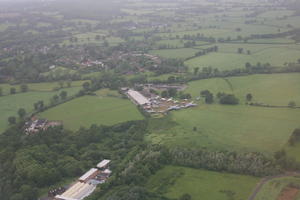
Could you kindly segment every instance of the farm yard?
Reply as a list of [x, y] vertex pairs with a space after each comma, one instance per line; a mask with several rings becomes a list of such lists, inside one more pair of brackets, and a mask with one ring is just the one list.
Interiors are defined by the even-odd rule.
[[139, 112], [135, 106], [128, 99], [123, 99], [117, 95], [117, 93], [106, 90], [104, 91], [98, 91], [96, 96], [89, 96], [81, 97], [76, 99], [60, 105], [54, 108], [48, 110], [44, 112], [39, 115], [40, 117], [45, 118], [49, 120], [58, 120], [63, 121], [64, 127], [71, 130], [76, 130], [82, 127], [89, 128], [92, 124], [101, 125], [113, 125], [115, 124], [133, 120], [142, 120], [143, 116]]
[[170, 166], [166, 166], [155, 174], [156, 175], [151, 176], [147, 183], [147, 188], [156, 193], [160, 193], [167, 197], [172, 198], [178, 198], [184, 194], [190, 194], [193, 200], [210, 199], [219, 200], [232, 199], [237, 200], [242, 199], [246, 199], [251, 193], [256, 184], [259, 182], [259, 178], [248, 176], [239, 175], [227, 173], [221, 173], [203, 170], [181, 167]]

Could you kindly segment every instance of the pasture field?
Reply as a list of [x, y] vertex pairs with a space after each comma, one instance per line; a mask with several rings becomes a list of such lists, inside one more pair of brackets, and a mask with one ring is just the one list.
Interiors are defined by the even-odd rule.
[[71, 130], [76, 130], [82, 127], [88, 127], [93, 124], [104, 125], [111, 125], [132, 120], [138, 120], [143, 119], [143, 117], [133, 103], [126, 99], [112, 97], [110, 97], [117, 94], [115, 92], [111, 92], [110, 96], [107, 92], [109, 91], [98, 91], [96, 96], [87, 96], [81, 97], [60, 105], [46, 111], [40, 114], [40, 117], [45, 118], [51, 120], [59, 120], [63, 121], [64, 127]]
[[[7, 121], [8, 117], [13, 116], [17, 116], [17, 112], [19, 108], [24, 108], [27, 112], [28, 113], [33, 111], [33, 104], [38, 101], [43, 100], [45, 104], [49, 104], [50, 102], [50, 98], [52, 98], [54, 94], [59, 94], [60, 91], [43, 92], [39, 91], [41, 92], [32, 92], [20, 93], [13, 95], [4, 96], [0, 97], [0, 133], [4, 131], [8, 126], [8, 122]], [[81, 88], [82, 87], [74, 87], [72, 88], [64, 88], [63, 90], [67, 92], [68, 96], [72, 96], [76, 94]]]
[[151, 177], [147, 183], [147, 186], [151, 191], [162, 194], [167, 197], [177, 199], [184, 194], [190, 194], [193, 200], [200, 200], [204, 199], [211, 200], [223, 200], [228, 199], [235, 200], [246, 199], [251, 194], [252, 190], [255, 186], [259, 180], [259, 178], [248, 176], [242, 175], [238, 175], [227, 173], [222, 173], [198, 169], [194, 169], [190, 168], [173, 166], [166, 166]]
[[[59, 82], [45, 82], [41, 83], [31, 83], [27, 84], [29, 92], [50, 92], [55, 90], [53, 89], [57, 89], [60, 88]], [[15, 88], [17, 92], [20, 92], [20, 84], [15, 85], [5, 84], [0, 84], [0, 88], [2, 88], [3, 92], [4, 95], [8, 95], [10, 91], [10, 88]], [[85, 81], [72, 81], [71, 84], [71, 88], [76, 87], [81, 87], [82, 85]], [[62, 90], [66, 89], [67, 85], [65, 81], [64, 84], [64, 88], [60, 89]]]
[[[255, 65], [259, 62], [263, 64], [265, 63], [269, 63], [273, 66], [283, 67], [286, 63], [293, 62], [297, 62], [300, 57], [300, 45], [273, 45], [269, 44], [265, 45], [257, 44], [220, 44], [219, 47], [219, 51], [215, 53], [210, 53], [206, 55], [194, 58], [186, 61], [185, 63], [190, 69], [191, 72], [194, 67], [206, 67], [210, 66], [214, 68], [218, 68], [220, 70], [230, 70], [240, 68], [244, 68], [246, 63], [248, 62]], [[240, 54], [237, 52], [239, 47], [244, 49], [244, 53]], [[249, 56], [247, 53], [248, 49], [250, 52]]]
[[170, 58], [185, 59], [194, 56], [199, 50], [191, 48], [181, 48], [179, 49], [172, 49], [154, 50], [150, 51], [150, 54], [152, 54], [160, 56], [164, 58]]
[[271, 105], [282, 106], [287, 106], [290, 101], [295, 101], [296, 105], [300, 105], [300, 73], [292, 73], [288, 74], [282, 74], [260, 75], [254, 75], [238, 77], [232, 77], [224, 79], [222, 78], [218, 78], [202, 80], [190, 82], [186, 91], [191, 94], [195, 98], [200, 95], [200, 91], [208, 89], [209, 90], [216, 95], [219, 92], [234, 93], [240, 100], [241, 104], [245, 103], [245, 98], [246, 94], [251, 93], [253, 96], [253, 102], [257, 102]]
[[[173, 147], [180, 146], [192, 148], [206, 148], [216, 150], [255, 151], [267, 153], [272, 153], [279, 150], [284, 147], [293, 130], [300, 127], [300, 113], [298, 109], [282, 109], [254, 107], [240, 105], [234, 106], [210, 105], [201, 104], [195, 108], [172, 112], [170, 117], [166, 119], [165, 125], [157, 128], [150, 128], [150, 134], [145, 138], [149, 141], [156, 144], [161, 144]], [[154, 121], [153, 123], [158, 123]]]
[[[270, 181], [265, 184], [259, 192], [254, 200], [271, 200], [278, 199], [278, 197], [283, 189], [287, 187], [291, 184], [298, 185], [300, 185], [300, 178], [298, 177], [286, 177], [282, 178], [277, 178]], [[298, 195], [292, 200], [300, 200], [300, 194], [298, 191]]]

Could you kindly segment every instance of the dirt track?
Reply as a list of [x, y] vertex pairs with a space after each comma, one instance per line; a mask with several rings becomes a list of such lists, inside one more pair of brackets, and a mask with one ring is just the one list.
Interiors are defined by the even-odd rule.
[[297, 175], [300, 175], [300, 172], [290, 172], [292, 173], [288, 173], [280, 175], [267, 177], [262, 179], [256, 187], [251, 195], [248, 199], [249, 200], [255, 200], [256, 196], [263, 186], [265, 184], [269, 181], [277, 178], [290, 177]]

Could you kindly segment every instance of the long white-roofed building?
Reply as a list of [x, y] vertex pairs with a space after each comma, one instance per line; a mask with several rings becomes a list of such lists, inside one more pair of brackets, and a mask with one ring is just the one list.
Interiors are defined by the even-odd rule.
[[144, 96], [139, 92], [134, 90], [129, 89], [127, 93], [130, 99], [134, 101], [136, 104], [141, 105], [146, 105], [150, 104], [150, 101]]

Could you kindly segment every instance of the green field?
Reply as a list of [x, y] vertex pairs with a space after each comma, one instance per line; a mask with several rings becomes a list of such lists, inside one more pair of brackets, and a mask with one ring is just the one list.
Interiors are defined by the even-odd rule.
[[[300, 178], [298, 177], [287, 177], [283, 178], [280, 178], [274, 179], [270, 181], [265, 184], [257, 195], [255, 199], [256, 200], [272, 200], [277, 199], [278, 196], [282, 190], [290, 184], [292, 183], [296, 185], [300, 185]], [[300, 194], [298, 194], [296, 198], [292, 200], [300, 200]]]
[[[45, 104], [49, 104], [50, 100], [54, 94], [59, 94], [60, 91], [50, 92], [51, 91], [47, 92], [30, 92], [22, 93], [0, 97], [0, 132], [2, 132], [8, 127], [8, 123], [7, 121], [8, 117], [13, 116], [17, 116], [17, 113], [18, 109], [23, 108], [28, 112], [34, 111], [33, 110], [33, 104], [40, 100], [43, 100]], [[66, 88], [62, 90], [67, 91], [69, 97], [70, 96], [74, 95], [82, 88], [80, 87], [75, 87], [71, 88]], [[43, 84], [39, 87], [44, 88]]]
[[[299, 110], [291, 109], [275, 109], [245, 106], [201, 105], [196, 108], [172, 112], [170, 122], [176, 123], [169, 126], [165, 126], [150, 130], [152, 133], [147, 136], [147, 140], [156, 144], [161, 144], [173, 147], [180, 146], [194, 148], [206, 148], [216, 150], [256, 151], [268, 153], [272, 153], [279, 150], [284, 147], [293, 130], [300, 127], [300, 114]], [[196, 127], [196, 131], [192, 130]]]
[[[278, 105], [287, 106], [288, 102], [293, 100], [300, 106], [300, 74], [277, 74], [273, 75], [256, 75], [241, 77], [233, 77], [226, 80], [221, 78], [196, 81], [189, 83], [186, 92], [191, 93], [194, 98], [200, 96], [200, 91], [208, 89], [216, 95], [217, 92], [234, 93], [240, 100], [242, 104], [235, 106], [226, 106], [217, 104], [207, 105], [200, 101], [196, 101], [199, 105], [195, 108], [172, 112], [169, 118], [165, 119], [166, 124], [150, 130], [151, 134], [147, 135], [147, 140], [156, 144], [163, 144], [169, 146], [179, 146], [228, 150], [255, 151], [270, 153], [275, 152], [285, 147], [287, 141], [295, 128], [300, 128], [300, 110], [288, 108], [268, 108], [248, 106], [244, 104], [246, 94], [251, 92], [254, 98], [252, 102], [259, 102], [272, 105]], [[197, 130], [193, 131], [194, 126]], [[154, 121], [154, 127], [156, 122]]]
[[150, 51], [150, 54], [157, 55], [166, 58], [171, 58], [184, 59], [195, 56], [195, 52], [196, 53], [200, 50], [189, 48], [181, 48], [179, 49], [170, 49], [158, 50], [154, 50]]
[[[292, 62], [297, 62], [300, 57], [300, 45], [276, 45], [268, 44], [264, 45], [260, 44], [224, 44], [219, 46], [219, 52], [209, 54], [191, 59], [185, 62], [185, 63], [190, 69], [191, 72], [193, 68], [198, 67], [202, 68], [210, 66], [222, 70], [230, 70], [238, 68], [244, 68], [246, 63], [248, 62], [255, 65], [259, 62], [263, 64], [265, 63], [269, 63], [273, 66], [277, 66], [282, 67], [287, 63]], [[244, 54], [238, 54], [237, 51], [239, 47], [244, 49]], [[247, 54], [247, 50], [251, 51], [250, 55]]]
[[200, 91], [208, 89], [216, 95], [219, 92], [233, 93], [239, 98], [242, 103], [244, 103], [246, 94], [251, 93], [253, 96], [253, 102], [257, 102], [267, 104], [281, 106], [287, 106], [290, 101], [295, 101], [297, 105], [300, 105], [300, 73], [292, 73], [290, 74], [283, 74], [261, 75], [254, 75], [239, 77], [232, 77], [224, 79], [222, 78], [217, 78], [190, 82], [186, 91], [191, 94], [194, 98], [200, 96]]
[[40, 117], [46, 118], [50, 120], [59, 120], [63, 121], [64, 127], [71, 130], [76, 130], [81, 127], [88, 127], [93, 124], [104, 125], [111, 125], [127, 121], [134, 120], [139, 120], [144, 118], [139, 112], [133, 103], [126, 99], [119, 98], [116, 92], [112, 92], [108, 93], [99, 91], [96, 96], [87, 96], [81, 97], [58, 106], [48, 110], [40, 114]]
[[[60, 88], [60, 86], [59, 82], [45, 82], [41, 83], [31, 83], [27, 84], [28, 88], [29, 91], [34, 92], [51, 92]], [[20, 84], [15, 85], [5, 84], [0, 84], [0, 88], [2, 88], [3, 92], [4, 95], [8, 95], [10, 91], [10, 88], [15, 88], [16, 90], [16, 92], [20, 92]], [[71, 84], [71, 88], [74, 87], [81, 87], [82, 85], [85, 81], [72, 81]], [[66, 81], [65, 83], [64, 81], [63, 89], [66, 89], [67, 85]]]
[[[162, 169], [163, 170], [158, 171], [155, 175], [151, 177], [147, 183], [147, 187], [153, 192], [160, 193], [167, 197], [177, 199], [182, 195], [187, 193], [191, 195], [193, 200], [225, 200], [229, 199], [234, 200], [245, 200], [251, 193], [253, 189], [259, 180], [260, 179], [249, 176], [239, 175], [225, 173], [221, 173], [204, 170], [187, 168], [183, 167], [167, 166]], [[232, 195], [228, 194], [232, 192]]]

